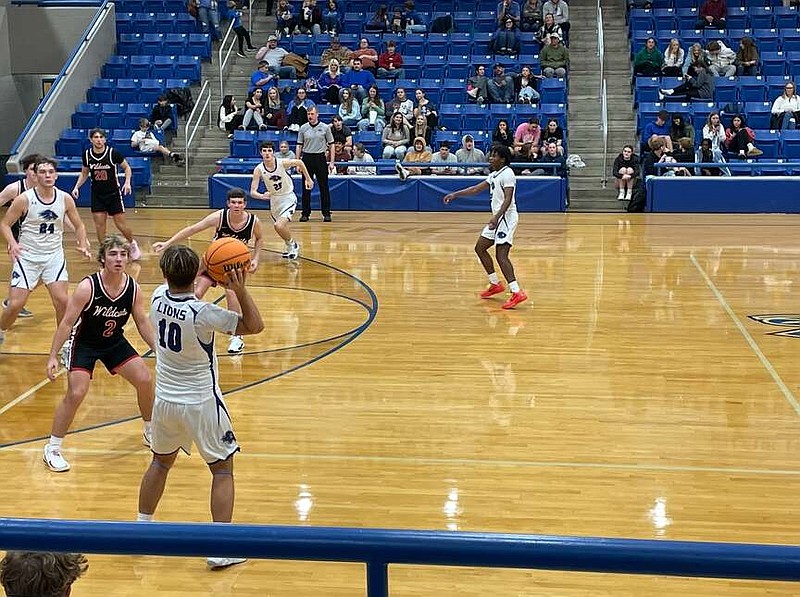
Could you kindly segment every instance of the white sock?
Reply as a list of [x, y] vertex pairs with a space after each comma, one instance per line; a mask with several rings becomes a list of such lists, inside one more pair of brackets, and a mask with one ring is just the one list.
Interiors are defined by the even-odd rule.
[[48, 444], [53, 447], [60, 448], [62, 445], [64, 437], [58, 437], [51, 435]]
[[498, 284], [499, 282], [499, 278], [497, 273], [495, 272], [492, 273], [488, 275], [489, 283], [492, 284]]
[[520, 287], [517, 281], [511, 281], [513, 282], [509, 282], [509, 288], [513, 294], [520, 291]]
[[153, 514], [149, 514], [137, 513], [137, 522], [149, 522], [153, 521]]

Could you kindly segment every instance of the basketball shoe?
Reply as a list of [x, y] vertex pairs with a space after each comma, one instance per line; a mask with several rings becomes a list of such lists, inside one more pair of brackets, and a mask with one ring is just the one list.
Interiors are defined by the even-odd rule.
[[244, 348], [245, 344], [241, 336], [231, 335], [227, 351], [230, 354], [238, 354], [242, 352]]
[[43, 453], [43, 460], [51, 471], [58, 472], [65, 472], [70, 470], [70, 465], [64, 458], [61, 452], [61, 447], [52, 446], [49, 443], [45, 445]]
[[489, 298], [497, 294], [499, 294], [505, 291], [505, 287], [501, 282], [496, 284], [490, 284], [488, 288], [482, 292], [478, 295], [482, 298]]
[[300, 249], [299, 244], [295, 241], [293, 241], [287, 252], [287, 258], [293, 260], [297, 259], [300, 253]]
[[135, 239], [130, 241], [129, 246], [130, 244], [130, 261], [136, 261], [140, 259], [142, 255], [141, 251], [136, 240]]
[[396, 161], [395, 165], [395, 169], [401, 181], [405, 181], [409, 175], [409, 171], [401, 165], [400, 161]]
[[512, 293], [510, 297], [502, 306], [503, 309], [514, 309], [518, 305], [528, 299], [527, 295], [522, 289], [518, 292]]
[[220, 558], [211, 557], [207, 558], [207, 566], [212, 570], [216, 570], [223, 569], [228, 567], [246, 562], [246, 558]]
[[[23, 308], [20, 312], [19, 311], [18, 317], [23, 318], [28, 318], [33, 317], [33, 313], [24, 307]], [[3, 300], [2, 305], [3, 309], [4, 309], [8, 308], [8, 299], [4, 299], [6, 300]]]

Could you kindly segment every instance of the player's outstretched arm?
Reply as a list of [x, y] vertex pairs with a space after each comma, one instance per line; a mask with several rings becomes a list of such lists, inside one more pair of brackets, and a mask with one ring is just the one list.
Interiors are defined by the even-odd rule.
[[152, 351], [156, 350], [155, 341], [155, 334], [150, 320], [144, 306], [144, 300], [142, 297], [141, 289], [137, 283], [132, 315], [138, 332], [138, 333]]
[[82, 311], [92, 298], [92, 286], [89, 279], [85, 278], [78, 285], [74, 293], [69, 299], [64, 315], [53, 337], [48, 358], [47, 369], [47, 375], [50, 380], [54, 380], [59, 367], [58, 352], [70, 335], [72, 330]]
[[85, 257], [91, 258], [90, 245], [85, 227], [77, 210], [74, 200], [69, 196], [65, 198], [65, 214], [68, 220], [74, 227], [77, 239], [78, 249]]
[[216, 227], [221, 220], [221, 216], [222, 210], [217, 210], [196, 223], [186, 227], [174, 234], [171, 238], [166, 241], [153, 243], [152, 247], [155, 252], [159, 253], [171, 246], [187, 239], [197, 233], [209, 228]]
[[0, 222], [0, 232], [5, 240], [9, 248], [9, 253], [12, 260], [18, 259], [21, 253], [22, 249], [15, 239], [11, 228], [12, 224], [19, 220], [27, 211], [28, 207], [28, 199], [23, 195], [19, 195], [13, 201]]
[[260, 175], [257, 168], [253, 172], [251, 181], [250, 192], [250, 196], [255, 199], [265, 201], [269, 200], [269, 194], [259, 192], [259, 186], [261, 179]]
[[246, 273], [239, 269], [235, 269], [228, 272], [227, 288], [233, 291], [240, 303], [242, 313], [236, 329], [236, 335], [251, 335], [260, 333], [264, 328], [264, 324], [263, 319], [251, 295], [245, 285]]
[[89, 170], [87, 166], [83, 166], [77, 180], [71, 193], [72, 197], [76, 199], [79, 197], [79, 190], [84, 183], [87, 179], [89, 175]]
[[260, 262], [260, 257], [263, 245], [263, 233], [260, 219], [256, 216], [253, 229], [254, 248], [253, 249], [250, 270], [250, 274], [256, 271]]
[[485, 181], [481, 181], [481, 182], [473, 186], [450, 193], [444, 196], [443, 200], [445, 204], [448, 204], [455, 199], [462, 196], [474, 195], [489, 189], [489, 184]]

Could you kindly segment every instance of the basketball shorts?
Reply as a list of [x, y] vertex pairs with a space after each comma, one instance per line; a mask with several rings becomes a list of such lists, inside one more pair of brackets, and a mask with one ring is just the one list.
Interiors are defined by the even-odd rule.
[[80, 370], [87, 371], [92, 377], [96, 361], [101, 361], [107, 370], [113, 375], [130, 360], [139, 357], [138, 353], [124, 337], [109, 346], [100, 347], [94, 346], [88, 346], [80, 341], [74, 342], [71, 352], [68, 371]]
[[295, 194], [291, 193], [292, 194], [275, 197], [270, 197], [270, 207], [272, 219], [276, 222], [280, 218], [284, 218], [291, 221], [293, 215], [296, 210], [298, 200]]
[[109, 215], [113, 216], [124, 212], [125, 210], [120, 191], [115, 194], [109, 194], [97, 195], [92, 192], [91, 201], [91, 213], [106, 213]]
[[26, 255], [24, 250], [21, 257], [15, 261], [11, 275], [11, 287], [25, 289], [31, 291], [35, 289], [40, 280], [46, 285], [57, 282], [68, 282], [68, 274], [63, 250], [49, 255], [32, 258]]
[[240, 450], [233, 432], [231, 420], [226, 405], [222, 399], [209, 398], [201, 403], [187, 404], [170, 402], [156, 397], [153, 410], [152, 423], [151, 449], [155, 454], [164, 455], [171, 454], [181, 449], [190, 455], [193, 442], [206, 464], [213, 464], [225, 460]]
[[495, 245], [502, 244], [506, 244], [513, 245], [513, 239], [518, 223], [518, 212], [506, 212], [499, 221], [496, 229], [491, 229], [487, 226], [481, 231], [481, 236], [488, 239], [493, 240]]

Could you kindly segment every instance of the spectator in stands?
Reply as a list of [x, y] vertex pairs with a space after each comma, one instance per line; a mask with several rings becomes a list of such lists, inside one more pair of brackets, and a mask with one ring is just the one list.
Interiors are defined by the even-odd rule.
[[261, 60], [258, 65], [258, 69], [252, 73], [250, 80], [250, 86], [248, 92], [251, 93], [256, 89], [260, 89], [263, 91], [269, 88], [277, 85], [276, 77], [271, 73], [269, 71], [269, 65], [267, 61]]
[[279, 150], [275, 157], [279, 159], [296, 159], [296, 155], [294, 151], [290, 149], [289, 144], [287, 140], [281, 140], [279, 144]]
[[369, 42], [366, 38], [362, 38], [359, 43], [359, 47], [351, 53], [351, 66], [355, 68], [354, 63], [358, 57], [361, 61], [363, 69], [368, 71], [372, 74], [375, 75], [378, 56], [377, 51], [369, 46]]
[[787, 81], [784, 86], [784, 93], [774, 100], [771, 110], [770, 128], [774, 130], [796, 129], [798, 121], [800, 123], [800, 98], [796, 93], [796, 87], [794, 81]]
[[402, 10], [399, 6], [396, 6], [389, 20], [389, 30], [391, 33], [400, 34], [406, 32], [406, 18]]
[[334, 141], [334, 159], [336, 163], [336, 174], [347, 174], [348, 166], [345, 164], [340, 164], [340, 162], [348, 162], [352, 160], [352, 156], [351, 149], [347, 147], [340, 141]]
[[727, 28], [726, 18], [727, 8], [725, 0], [705, 0], [699, 11], [699, 17], [697, 20], [695, 28], [697, 29], [710, 28], [722, 30]]
[[558, 168], [537, 168], [533, 170], [531, 174], [535, 176], [558, 176], [562, 178], [566, 177], [566, 163], [563, 154], [559, 152], [556, 142], [548, 141], [545, 145], [543, 153], [536, 163], [541, 164], [557, 164]]
[[518, 26], [521, 18], [521, 11], [520, 6], [516, 0], [501, 0], [497, 5], [496, 17], [497, 29], [502, 30], [505, 26], [507, 19], [511, 19], [515, 28]]
[[513, 78], [509, 75], [505, 74], [505, 70], [502, 64], [498, 63], [494, 65], [493, 73], [493, 77], [487, 81], [487, 85], [489, 98], [492, 103], [503, 103], [510, 104], [515, 102], [515, 88]]
[[240, 129], [245, 130], [249, 127], [251, 122], [255, 122], [259, 130], [267, 130], [263, 118], [263, 103], [262, 105], [263, 92], [261, 88], [257, 88], [250, 93], [246, 101], [245, 106], [245, 110], [242, 123]]
[[326, 5], [322, 10], [322, 23], [321, 23], [323, 32], [335, 35], [342, 29], [341, 24], [343, 20], [343, 15], [336, 0], [327, 0]]
[[344, 74], [341, 73], [339, 61], [335, 59], [331, 59], [326, 70], [318, 77], [317, 82], [320, 91], [326, 103], [333, 104], [340, 104], [340, 93], [342, 89]]
[[383, 79], [405, 79], [405, 72], [403, 68], [403, 59], [400, 53], [396, 51], [396, 45], [394, 40], [389, 40], [386, 47], [386, 51], [379, 56], [378, 60], [377, 77]]
[[272, 86], [267, 92], [267, 98], [263, 110], [263, 115], [264, 123], [268, 129], [281, 130], [287, 126], [286, 108], [284, 105], [277, 88]]
[[426, 119], [429, 128], [433, 130], [438, 128], [438, 112], [436, 108], [433, 104], [427, 97], [423, 89], [417, 88], [415, 91], [415, 95], [417, 103], [414, 109], [414, 116], [423, 115]]
[[528, 32], [534, 32], [538, 31], [542, 23], [542, 8], [540, 0], [526, 0], [521, 8], [521, 18], [519, 26], [521, 31]]
[[664, 62], [664, 58], [657, 46], [655, 38], [649, 36], [644, 45], [635, 56], [633, 70], [635, 76], [656, 76], [661, 74], [661, 70]]
[[364, 31], [367, 32], [383, 33], [389, 31], [388, 10], [387, 5], [379, 5], [372, 16], [367, 19], [364, 25]]
[[707, 45], [707, 55], [710, 65], [708, 70], [715, 76], [722, 77], [733, 77], [736, 73], [736, 67], [734, 63], [736, 59], [736, 53], [720, 41], [712, 40]]
[[74, 553], [8, 551], [0, 563], [0, 578], [5, 594], [10, 597], [69, 597], [72, 585], [88, 570], [88, 562], [85, 555]]
[[563, 38], [566, 46], [569, 38], [570, 23], [569, 22], [569, 9], [567, 3], [562, 0], [547, 0], [543, 6], [543, 16], [549, 14], [553, 14], [555, 22], [561, 29], [563, 35], [559, 35]]
[[[373, 166], [358, 165], [356, 166], [348, 166], [346, 174], [358, 176], [374, 176], [377, 172], [377, 168]], [[373, 157], [368, 153], [364, 144], [359, 142], [354, 147], [354, 161], [359, 162], [367, 162], [374, 163]]]
[[543, 18], [543, 23], [535, 36], [540, 45], [540, 49], [549, 44], [549, 40], [551, 35], [555, 34], [563, 38], [563, 32], [560, 26], [555, 23], [555, 19], [552, 13], [546, 13]]
[[440, 143], [439, 151], [432, 155], [431, 160], [431, 164], [448, 164], [448, 167], [435, 167], [430, 170], [433, 175], [455, 175], [459, 173], [459, 169], [457, 166], [458, 161], [456, 156], [450, 152], [450, 146], [449, 142], [445, 140]]
[[492, 144], [500, 144], [505, 146], [512, 150], [513, 150], [514, 140], [513, 135], [510, 130], [508, 121], [505, 119], [500, 119], [492, 135]]
[[[709, 101], [713, 100], [715, 84], [714, 77], [702, 66], [698, 64], [694, 68], [696, 74], [694, 77], [689, 75], [684, 75], [685, 81], [673, 89], [659, 89], [659, 98], [662, 102], [667, 96], [673, 101], [681, 101], [702, 100]], [[668, 151], [672, 149], [668, 145]]]
[[733, 156], [738, 159], [745, 159], [748, 157], [758, 157], [764, 153], [754, 145], [755, 136], [753, 131], [747, 125], [743, 114], [735, 114], [732, 119], [730, 127], [725, 132], [725, 139], [724, 144], [730, 156]]
[[361, 118], [361, 108], [359, 103], [354, 97], [350, 89], [348, 87], [341, 90], [340, 104], [337, 112], [347, 126], [356, 126]]
[[415, 139], [419, 137], [423, 138], [425, 141], [426, 150], [431, 151], [431, 145], [433, 129], [428, 126], [428, 122], [425, 116], [421, 114], [414, 116], [414, 125], [411, 131], [411, 136]]
[[349, 88], [354, 98], [360, 103], [366, 98], [368, 88], [376, 85], [375, 79], [372, 73], [363, 69], [363, 63], [361, 57], [354, 57], [351, 62], [352, 69], [345, 74], [342, 79], [343, 87]]
[[406, 28], [406, 33], [426, 33], [427, 29], [427, 24], [421, 14], [415, 10], [415, 5], [413, 0], [406, 0], [404, 3], [404, 10], [403, 14], [405, 18]]
[[172, 108], [164, 95], [159, 95], [157, 98], [157, 103], [153, 107], [150, 115], [150, 119], [153, 124], [153, 128], [158, 132], [170, 129], [173, 125], [172, 116]]
[[198, 19], [201, 25], [201, 29], [203, 33], [210, 33], [212, 40], [217, 40], [221, 39], [220, 30], [219, 12], [216, 0], [197, 0]]
[[698, 67], [708, 68], [710, 64], [705, 52], [699, 43], [694, 43], [690, 48], [688, 56], [684, 62], [683, 75], [696, 76]]
[[238, 49], [237, 55], [240, 57], [246, 57], [244, 44], [247, 43], [247, 49], [252, 50], [256, 49], [252, 44], [250, 33], [242, 23], [242, 13], [237, 5], [235, 0], [227, 0], [227, 6], [229, 10], [229, 15], [232, 21], [233, 30], [237, 37]]
[[691, 122], [688, 122], [682, 113], [674, 113], [671, 118], [670, 138], [672, 141], [672, 147], [675, 148], [680, 138], [689, 138], [692, 144], [692, 148], [694, 148], [695, 130]]
[[[700, 146], [695, 157], [695, 162], [701, 164], [714, 164], [725, 163], [723, 157], [712, 150], [712, 141], [708, 138], [704, 138], [701, 142]], [[727, 169], [723, 170], [722, 168], [702, 165], [696, 168], [696, 174], [700, 176], [723, 176]]]
[[225, 95], [218, 111], [218, 125], [220, 129], [226, 132], [228, 138], [233, 138], [233, 131], [242, 125], [243, 115], [243, 110], [236, 107], [234, 95]]
[[398, 162], [395, 167], [402, 181], [406, 180], [409, 176], [416, 175], [430, 174], [430, 168], [424, 167], [423, 164], [430, 164], [432, 158], [432, 154], [426, 147], [426, 142], [424, 138], [420, 137], [415, 137], [412, 149], [407, 152], [402, 163], [409, 167], [404, 167]]
[[352, 154], [353, 144], [353, 137], [350, 129], [344, 122], [342, 118], [337, 115], [333, 115], [331, 122], [331, 125], [330, 129], [335, 143], [336, 142], [341, 142]]
[[343, 65], [348, 65], [350, 61], [352, 52], [347, 48], [341, 45], [340, 39], [336, 36], [331, 38], [330, 47], [323, 51], [320, 61], [323, 67], [328, 67], [331, 60], [336, 59], [339, 63], [341, 70], [345, 70]]
[[276, 24], [277, 30], [286, 36], [291, 36], [294, 32], [297, 23], [294, 11], [288, 0], [278, 0], [278, 5], [276, 11]]
[[133, 132], [131, 139], [131, 147], [143, 153], [160, 153], [166, 158], [172, 159], [176, 164], [182, 161], [182, 156], [176, 152], [170, 150], [161, 144], [159, 140], [150, 128], [150, 123], [148, 119], [144, 118], [139, 118], [139, 129]]
[[322, 27], [322, 11], [317, 5], [317, 0], [303, 0], [299, 13], [298, 23], [297, 27], [301, 34], [321, 35]]
[[[545, 143], [554, 142], [556, 143], [558, 151], [560, 155], [564, 155], [564, 134], [563, 130], [559, 124], [555, 119], [550, 119], [547, 124], [542, 134], [542, 138]], [[540, 154], [544, 154], [546, 147], [543, 145], [540, 151]]]
[[372, 85], [368, 90], [367, 95], [362, 102], [361, 109], [361, 119], [358, 123], [358, 130], [363, 131], [373, 129], [376, 133], [381, 134], [385, 126], [385, 105], [380, 95], [377, 85]]
[[[655, 169], [655, 164], [660, 162], [665, 153], [664, 140], [657, 138], [649, 142], [648, 150], [642, 154], [640, 162], [640, 175], [638, 188], [644, 198], [646, 195], [646, 182], [648, 177], [652, 176], [656, 176], [661, 173]], [[645, 205], [642, 205], [640, 211], [644, 211]]]
[[296, 69], [292, 66], [283, 66], [283, 60], [289, 52], [285, 49], [277, 46], [277, 36], [273, 34], [268, 37], [267, 45], [259, 49], [255, 58], [260, 61], [266, 61], [270, 72], [277, 75], [282, 78], [296, 79]]
[[557, 77], [562, 78], [567, 76], [567, 72], [569, 68], [569, 50], [562, 44], [559, 36], [553, 33], [550, 37], [550, 43], [542, 49], [540, 56], [543, 75], [547, 78]]
[[725, 139], [725, 131], [722, 125], [719, 113], [715, 111], [709, 114], [707, 121], [703, 128], [703, 139], [710, 141], [710, 147], [715, 161], [720, 162], [724, 162], [723, 155], [723, 150]]
[[516, 97], [519, 104], [538, 104], [541, 96], [534, 86], [534, 82], [537, 78], [528, 66], [523, 66], [521, 70], [520, 74], [511, 76], [513, 77]]
[[[675, 145], [677, 149], [673, 152], [672, 156], [677, 163], [691, 163], [695, 161], [695, 150], [693, 140], [687, 137], [681, 137]], [[693, 170], [687, 169], [686, 167], [675, 169], [677, 175], [690, 176], [694, 174]]]
[[383, 151], [383, 159], [396, 159], [402, 161], [410, 143], [410, 129], [403, 116], [400, 112], [394, 112], [391, 117], [388, 125], [384, 128], [382, 133]]
[[495, 33], [490, 43], [489, 49], [493, 54], [510, 55], [517, 56], [520, 52], [521, 46], [521, 42], [519, 37], [513, 20], [509, 17], [505, 21], [502, 28]]
[[519, 156], [524, 161], [535, 161], [538, 156], [542, 133], [538, 116], [531, 116], [528, 121], [521, 124], [516, 128], [514, 135], [513, 153]]
[[671, 77], [681, 77], [683, 74], [683, 67], [685, 60], [685, 52], [681, 47], [678, 39], [672, 38], [664, 53], [661, 69], [661, 75]]
[[308, 112], [311, 108], [315, 108], [316, 104], [308, 97], [305, 88], [301, 87], [296, 90], [296, 95], [287, 107], [288, 121], [288, 131], [298, 132], [301, 126], [308, 122]]
[[759, 66], [760, 58], [758, 49], [754, 41], [751, 37], [743, 37], [740, 42], [739, 48], [736, 54], [735, 64], [736, 66], [736, 74], [739, 76], [757, 76], [759, 73]]
[[[456, 151], [456, 158], [459, 163], [470, 163], [474, 164], [487, 163], [487, 158], [483, 151], [475, 147], [474, 137], [468, 134], [462, 137], [462, 147]], [[488, 174], [488, 167], [469, 166], [460, 168], [459, 173], [464, 175], [477, 176]]]
[[625, 145], [619, 155], [615, 158], [612, 169], [615, 185], [618, 190], [617, 200], [626, 200], [630, 201], [639, 173], [639, 158], [634, 152], [633, 146], [629, 145]]
[[480, 64], [475, 67], [475, 73], [467, 78], [467, 88], [466, 90], [468, 98], [476, 101], [477, 103], [482, 104], [486, 102], [489, 97], [488, 90], [488, 80], [485, 73], [485, 65]]
[[641, 138], [642, 146], [642, 155], [646, 152], [648, 147], [652, 146], [652, 141], [657, 139], [662, 141], [667, 151], [671, 153], [672, 147], [672, 142], [670, 136], [669, 112], [662, 109], [656, 114], [656, 120], [645, 125]]
[[398, 112], [402, 114], [407, 125], [411, 126], [414, 119], [413, 111], [414, 109], [414, 105], [411, 99], [407, 97], [406, 90], [402, 87], [398, 87], [395, 91], [394, 97], [388, 105], [388, 110], [393, 113]]

